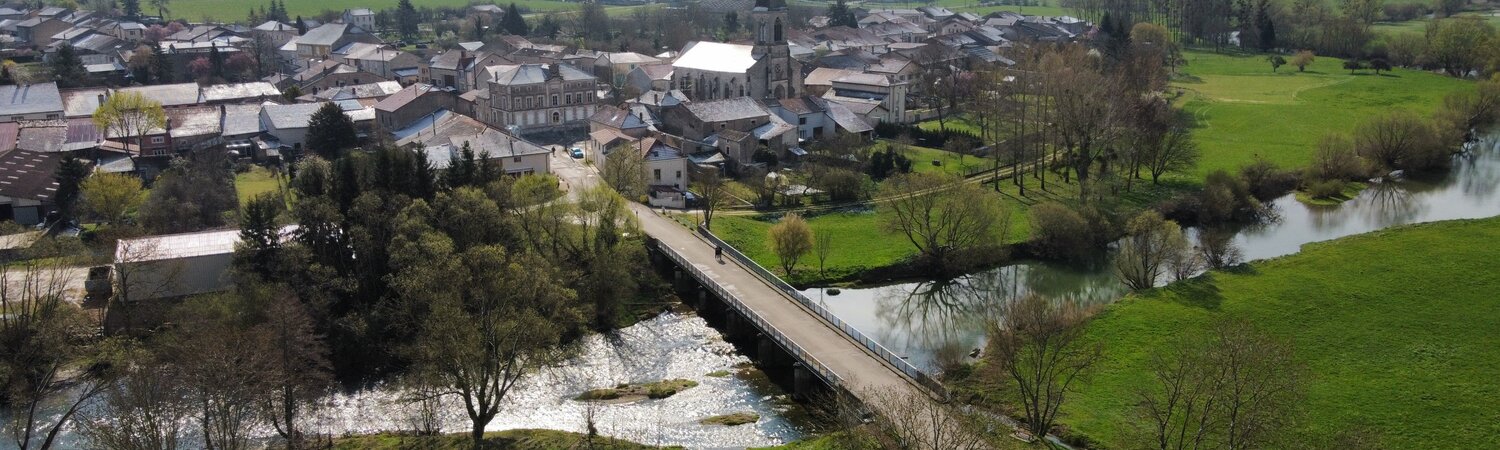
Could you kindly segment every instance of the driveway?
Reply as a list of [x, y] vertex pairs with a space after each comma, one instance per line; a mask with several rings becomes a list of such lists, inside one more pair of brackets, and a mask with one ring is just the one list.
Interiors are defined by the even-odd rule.
[[[567, 194], [570, 200], [578, 200], [578, 193], [595, 185], [602, 181], [597, 170], [592, 166], [585, 164], [587, 154], [584, 159], [574, 159], [569, 154], [570, 147], [558, 145], [549, 145], [548, 149], [554, 149], [551, 153], [551, 171], [561, 180], [561, 187]], [[573, 145], [584, 149], [582, 142]]]

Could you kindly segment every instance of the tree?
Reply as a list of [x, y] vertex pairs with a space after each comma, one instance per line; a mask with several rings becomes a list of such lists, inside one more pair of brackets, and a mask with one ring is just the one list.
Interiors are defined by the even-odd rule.
[[643, 151], [633, 144], [626, 143], [617, 146], [607, 154], [603, 172], [603, 177], [607, 184], [625, 197], [633, 199], [639, 199], [646, 195], [648, 182], [646, 172], [646, 163]]
[[144, 143], [145, 136], [155, 130], [163, 130], [166, 125], [166, 114], [159, 102], [147, 98], [139, 92], [117, 92], [106, 99], [93, 114], [92, 120], [97, 129], [102, 130], [105, 137], [118, 139], [128, 144], [140, 145]]
[[1346, 16], [1353, 19], [1359, 23], [1366, 25], [1370, 25], [1380, 18], [1384, 0], [1340, 0], [1341, 8]]
[[880, 190], [881, 196], [890, 200], [877, 206], [882, 227], [889, 231], [898, 233], [911, 242], [929, 267], [944, 272], [963, 268], [965, 252], [1004, 241], [1009, 223], [1008, 210], [1002, 206], [998, 195], [974, 184], [963, 182], [957, 178], [943, 175], [914, 173], [892, 177], [882, 184]]
[[830, 18], [829, 26], [843, 26], [853, 28], [858, 28], [858, 22], [854, 13], [848, 6], [844, 0], [837, 0], [834, 4], [830, 5], [825, 13], [826, 16]]
[[115, 226], [123, 224], [128, 218], [130, 214], [144, 203], [146, 197], [140, 179], [129, 175], [114, 173], [97, 173], [81, 183], [80, 188], [84, 209], [91, 216], [102, 222]]
[[1223, 320], [1213, 324], [1207, 332], [1186, 336], [1154, 352], [1150, 362], [1154, 385], [1138, 392], [1140, 412], [1154, 448], [1166, 449], [1217, 448], [1241, 449], [1271, 447], [1279, 433], [1293, 422], [1302, 397], [1305, 368], [1294, 360], [1291, 344], [1259, 331], [1247, 322], [1235, 320]]
[[611, 38], [610, 21], [602, 3], [596, 2], [582, 2], [577, 15], [578, 29], [585, 38], [598, 41], [607, 41]]
[[1299, 72], [1305, 72], [1306, 67], [1314, 63], [1316, 59], [1314, 52], [1310, 50], [1302, 50], [1297, 53], [1291, 61], [1292, 65], [1297, 66]]
[[[1097, 64], [1082, 46], [1071, 46], [1061, 51], [1045, 55], [1043, 65], [1045, 94], [1050, 101], [1053, 137], [1063, 152], [1063, 161], [1078, 181], [1080, 203], [1087, 203], [1090, 199], [1093, 170], [1096, 164], [1107, 163], [1107, 157], [1121, 133], [1119, 124], [1126, 116], [1128, 100], [1120, 91], [1116, 78], [1107, 77], [1097, 70]], [[1070, 172], [1064, 172], [1065, 180]]]
[[6, 394], [0, 398], [0, 417], [15, 447], [24, 450], [53, 448], [62, 430], [68, 427], [87, 402], [102, 392], [116, 378], [119, 367], [111, 361], [82, 310], [65, 300], [66, 278], [61, 265], [29, 263], [0, 269], [0, 275], [9, 287], [0, 290], [0, 305], [7, 313], [0, 316], [0, 386]]
[[1340, 134], [1330, 133], [1323, 137], [1307, 168], [1307, 178], [1314, 180], [1353, 180], [1363, 178], [1369, 172], [1354, 150], [1353, 142], [1347, 137]]
[[304, 34], [308, 31], [308, 27], [305, 22], [299, 14], [294, 21], [294, 25], [298, 31], [299, 35]]
[[724, 27], [726, 34], [731, 35], [738, 33], [740, 26], [738, 15], [738, 13], [734, 11], [730, 11], [724, 15]]
[[154, 233], [180, 233], [224, 226], [230, 221], [239, 204], [229, 160], [222, 151], [202, 151], [192, 153], [186, 157], [175, 159], [167, 170], [158, 177], [146, 201], [140, 209], [141, 224]]
[[53, 79], [61, 87], [70, 87], [79, 85], [86, 80], [88, 73], [84, 67], [81, 59], [77, 54], [71, 44], [64, 42], [57, 50], [56, 54], [48, 61], [48, 66], [52, 73]]
[[400, 0], [398, 3], [396, 16], [398, 32], [404, 39], [412, 39], [416, 37], [418, 33], [418, 28], [420, 19], [415, 8], [410, 0]]
[[[530, 30], [528, 25], [515, 3], [511, 3], [506, 9], [506, 13], [501, 20], [501, 28], [508, 34], [519, 36], [526, 36]], [[548, 15], [545, 19], [550, 17]]]
[[212, 62], [206, 57], [199, 57], [188, 63], [188, 69], [195, 79], [202, 80], [206, 80], [213, 72]]
[[1006, 304], [1001, 322], [991, 324], [988, 356], [1009, 378], [1018, 401], [1022, 405], [1024, 428], [1035, 436], [1045, 436], [1051, 429], [1058, 411], [1077, 379], [1088, 373], [1102, 353], [1100, 346], [1082, 341], [1087, 315], [1073, 301], [1063, 300], [1055, 302], [1032, 293]]
[[1144, 164], [1151, 176], [1153, 184], [1160, 184], [1160, 178], [1167, 173], [1187, 171], [1195, 167], [1201, 153], [1192, 137], [1190, 128], [1185, 124], [1179, 122], [1171, 126], [1163, 136], [1150, 142], [1141, 149]]
[[1447, 166], [1450, 152], [1439, 138], [1439, 134], [1430, 121], [1407, 110], [1393, 110], [1368, 119], [1357, 126], [1353, 136], [1355, 150], [1361, 157], [1388, 170], [1419, 170]]
[[1150, 289], [1169, 272], [1172, 260], [1183, 253], [1188, 245], [1180, 227], [1174, 222], [1165, 219], [1156, 211], [1146, 211], [1131, 220], [1127, 225], [1127, 235], [1120, 243], [1119, 250], [1115, 257], [1115, 267], [1117, 275], [1126, 286], [1134, 290]]
[[123, 15], [128, 18], [139, 18], [141, 14], [140, 4], [140, 0], [122, 0], [121, 4]]
[[1429, 32], [1428, 55], [1430, 61], [1452, 76], [1464, 77], [1483, 68], [1486, 54], [1486, 46], [1492, 45], [1496, 35], [1494, 27], [1478, 17], [1455, 17], [1433, 21]]
[[182, 370], [181, 385], [187, 390], [193, 422], [198, 426], [204, 449], [248, 449], [251, 430], [265, 423], [259, 400], [272, 389], [268, 378], [271, 363], [270, 334], [254, 320], [253, 298], [233, 292], [206, 298], [192, 298], [173, 310], [175, 329], [163, 339], [166, 351], [173, 364]]
[[1383, 71], [1389, 71], [1393, 68], [1386, 59], [1382, 58], [1375, 58], [1370, 61], [1369, 67], [1378, 75]]
[[1273, 72], [1277, 72], [1278, 68], [1288, 63], [1286, 59], [1280, 55], [1272, 55], [1265, 58], [1270, 63], [1273, 68]]
[[1222, 269], [1241, 263], [1243, 258], [1242, 252], [1234, 241], [1236, 234], [1235, 230], [1225, 227], [1211, 227], [1200, 228], [1198, 251], [1204, 264], [1210, 269]]
[[[403, 272], [394, 284], [405, 298], [430, 305], [430, 312], [420, 326], [419, 336], [410, 349], [418, 371], [462, 400], [470, 420], [474, 449], [482, 448], [484, 427], [499, 413], [507, 395], [517, 382], [537, 369], [557, 363], [567, 355], [562, 341], [582, 319], [574, 300], [574, 293], [560, 284], [557, 272], [550, 263], [529, 252], [509, 253], [499, 246], [478, 246], [460, 254], [451, 253], [451, 241], [436, 232], [426, 239], [435, 259], [428, 261], [432, 266], [449, 269], [442, 285], [410, 280]], [[425, 286], [422, 291], [408, 290], [416, 286]]]
[[339, 105], [329, 101], [315, 111], [309, 120], [307, 132], [307, 146], [318, 154], [330, 160], [337, 160], [344, 150], [355, 147], [358, 143], [357, 131], [351, 118], [345, 114]]
[[825, 267], [827, 259], [831, 256], [833, 245], [833, 234], [824, 232], [826, 233], [815, 233], [814, 252], [818, 260], [820, 276], [824, 274]]
[[78, 428], [90, 448], [110, 450], [137, 450], [150, 449], [173, 450], [186, 447], [187, 433], [185, 425], [191, 411], [180, 370], [149, 349], [126, 346], [120, 358], [130, 364], [117, 382], [110, 385], [102, 394], [96, 408], [84, 413]]
[[158, 17], [163, 20], [167, 20], [166, 14], [170, 11], [168, 7], [170, 3], [170, 0], [148, 0], [149, 5], [158, 10]]
[[71, 154], [66, 154], [61, 162], [54, 176], [59, 186], [54, 193], [54, 201], [58, 209], [59, 219], [65, 221], [73, 218], [82, 183], [89, 174], [87, 165], [82, 161], [76, 158]]
[[1468, 2], [1467, 0], [1432, 0], [1434, 14], [1440, 17], [1446, 17], [1454, 15], [1460, 12]]
[[1343, 68], [1350, 71], [1351, 75], [1360, 70], [1365, 69], [1364, 63], [1360, 60], [1356, 58], [1351, 58], [1346, 60], [1343, 64]]
[[150, 60], [152, 64], [151, 70], [151, 74], [156, 83], [171, 83], [175, 78], [175, 71], [172, 59], [165, 54], [160, 45], [151, 45], [151, 56]]
[[274, 280], [282, 244], [281, 226], [278, 217], [285, 208], [285, 204], [276, 193], [264, 192], [253, 197], [245, 204], [239, 219], [240, 238], [235, 247], [236, 268], [261, 280], [269, 281]]
[[784, 272], [788, 276], [792, 275], [793, 270], [802, 257], [812, 250], [814, 243], [813, 232], [805, 220], [795, 213], [788, 213], [768, 230], [768, 247], [777, 255]]
[[694, 174], [692, 178], [698, 180], [694, 185], [697, 194], [702, 217], [702, 221], [705, 227], [711, 227], [714, 213], [720, 208], [729, 202], [730, 195], [717, 168]]
[[1076, 210], [1057, 202], [1045, 202], [1030, 207], [1030, 218], [1031, 232], [1030, 245], [1034, 254], [1047, 258], [1070, 260], [1078, 260], [1092, 253], [1093, 249], [1088, 223]]
[[327, 347], [322, 339], [315, 331], [313, 322], [307, 310], [298, 299], [278, 291], [260, 297], [264, 301], [263, 322], [259, 326], [268, 337], [268, 357], [265, 383], [270, 388], [257, 403], [280, 436], [290, 443], [289, 448], [300, 448], [308, 438], [302, 423], [305, 410], [325, 395], [331, 382], [331, 368], [327, 356]]

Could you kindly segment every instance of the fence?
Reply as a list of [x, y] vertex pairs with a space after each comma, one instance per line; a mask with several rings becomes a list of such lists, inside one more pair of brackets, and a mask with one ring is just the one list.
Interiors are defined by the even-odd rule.
[[840, 319], [825, 308], [804, 295], [793, 287], [715, 235], [700, 223], [697, 227], [698, 232], [771, 285], [791, 297], [854, 340], [886, 361], [903, 373], [942, 398], [947, 398], [946, 390], [940, 382], [844, 321]]
[[710, 289], [730, 306], [757, 326], [759, 330], [771, 338], [790, 353], [807, 368], [831, 386], [841, 386], [842, 379], [813, 355], [805, 351], [777, 328], [747, 306], [734, 294], [729, 292], [711, 279], [683, 256], [666, 244], [657, 241], [657, 248], [674, 261], [681, 267], [686, 269], [705, 286]]

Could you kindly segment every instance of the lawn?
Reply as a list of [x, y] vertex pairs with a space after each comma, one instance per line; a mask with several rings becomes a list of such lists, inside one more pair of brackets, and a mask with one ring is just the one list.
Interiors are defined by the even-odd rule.
[[1232, 273], [1219, 272], [1126, 299], [1109, 307], [1089, 325], [1088, 338], [1105, 345], [1105, 355], [1090, 381], [1065, 404], [1062, 422], [1112, 447], [1125, 446], [1135, 391], [1151, 381], [1147, 366], [1148, 354], [1188, 330], [1200, 329], [1216, 318], [1242, 318], [1292, 343], [1296, 358], [1307, 365], [1311, 376], [1305, 385], [1304, 422], [1290, 431], [1301, 437], [1324, 437], [1359, 425], [1378, 430], [1384, 448], [1500, 448], [1500, 335], [1495, 326], [1500, 322], [1500, 273], [1492, 265], [1500, 256], [1500, 218], [1418, 225], [1307, 245], [1300, 254], [1252, 264], [1249, 269]]
[[1342, 60], [1321, 56], [1301, 74], [1292, 66], [1285, 66], [1276, 74], [1262, 56], [1231, 55], [1189, 50], [1185, 55], [1188, 63], [1172, 86], [1185, 92], [1184, 107], [1196, 116], [1200, 127], [1193, 133], [1204, 153], [1196, 172], [1200, 177], [1216, 169], [1233, 170], [1252, 161], [1258, 155], [1285, 167], [1299, 167], [1306, 164], [1320, 138], [1330, 132], [1348, 133], [1363, 119], [1397, 107], [1428, 115], [1440, 105], [1445, 95], [1456, 90], [1470, 88], [1470, 82], [1421, 71], [1400, 69], [1377, 76], [1367, 70], [1353, 76], [1342, 68]]
[[920, 128], [927, 131], [939, 131], [943, 129], [966, 132], [975, 136], [982, 136], [981, 129], [978, 125], [970, 121], [968, 115], [961, 115], [947, 117], [941, 122], [936, 119], [927, 120], [916, 124]]
[[[883, 232], [876, 212], [867, 210], [863, 211], [832, 213], [806, 217], [815, 235], [824, 233], [834, 235], [824, 277], [819, 276], [816, 256], [812, 254], [805, 256], [789, 281], [796, 282], [810, 282], [822, 279], [837, 279], [869, 269], [892, 265], [915, 254], [915, 247], [901, 234]], [[740, 216], [716, 216], [713, 221], [712, 231], [761, 265], [779, 274], [781, 270], [777, 257], [767, 246], [767, 232], [778, 217]]]
[[265, 192], [276, 192], [279, 188], [277, 178], [267, 169], [260, 166], [251, 166], [251, 170], [244, 173], [236, 174], [235, 185], [239, 200], [242, 206], [255, 196]]
[[[1400, 22], [1381, 22], [1376, 24], [1373, 28], [1377, 33], [1383, 33], [1394, 34], [1398, 33], [1407, 34], [1424, 34], [1430, 19], [1424, 18], [1420, 19]], [[1493, 27], [1500, 28], [1500, 11], [1487, 11], [1483, 12], [1468, 12], [1456, 14], [1459, 16], [1474, 17], [1482, 18]]]

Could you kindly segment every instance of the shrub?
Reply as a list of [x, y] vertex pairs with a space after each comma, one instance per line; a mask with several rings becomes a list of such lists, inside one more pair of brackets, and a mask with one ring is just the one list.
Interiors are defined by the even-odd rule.
[[1197, 220], [1202, 224], [1215, 224], [1239, 220], [1247, 220], [1253, 218], [1260, 203], [1251, 195], [1249, 186], [1245, 179], [1234, 176], [1223, 170], [1216, 170], [1206, 178]]
[[1421, 170], [1445, 167], [1449, 161], [1450, 149], [1432, 122], [1406, 110], [1396, 110], [1372, 118], [1357, 126], [1354, 135], [1354, 148], [1359, 155], [1374, 164], [1379, 164], [1384, 170]]
[[1241, 168], [1241, 174], [1252, 196], [1262, 201], [1268, 201], [1281, 196], [1296, 188], [1299, 184], [1299, 177], [1296, 171], [1283, 170], [1270, 161], [1257, 157], [1254, 162]]
[[1325, 199], [1334, 198], [1340, 196], [1343, 192], [1346, 182], [1338, 180], [1326, 180], [1324, 181], [1317, 181], [1309, 184], [1306, 189], [1308, 195], [1313, 198], [1320, 199]]
[[1090, 226], [1078, 212], [1064, 205], [1053, 202], [1037, 204], [1030, 209], [1032, 233], [1031, 240], [1032, 250], [1038, 257], [1066, 260], [1074, 260], [1079, 259], [1091, 253]]
[[1354, 151], [1352, 141], [1346, 137], [1338, 134], [1329, 134], [1323, 138], [1314, 154], [1311, 162], [1306, 169], [1306, 177], [1312, 182], [1327, 180], [1357, 180], [1365, 178], [1370, 174], [1367, 166]]

